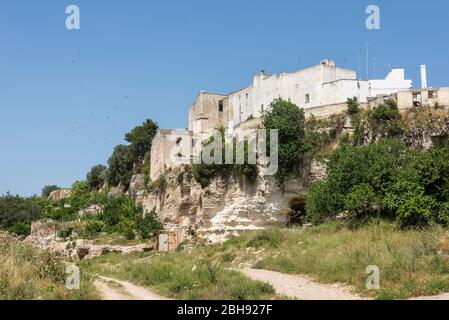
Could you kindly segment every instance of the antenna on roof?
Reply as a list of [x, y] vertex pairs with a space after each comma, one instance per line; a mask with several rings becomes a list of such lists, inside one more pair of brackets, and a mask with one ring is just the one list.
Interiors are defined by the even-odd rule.
[[297, 63], [296, 66], [295, 70], [299, 70], [298, 69], [301, 63], [302, 59], [303, 58], [299, 58]]
[[366, 47], [366, 80], [370, 79], [369, 78], [369, 48], [370, 44], [371, 43], [367, 42], [363, 45]]
[[361, 73], [362, 75], [361, 66], [361, 60], [362, 48], [359, 48], [358, 57], [358, 77], [360, 81], [361, 79]]

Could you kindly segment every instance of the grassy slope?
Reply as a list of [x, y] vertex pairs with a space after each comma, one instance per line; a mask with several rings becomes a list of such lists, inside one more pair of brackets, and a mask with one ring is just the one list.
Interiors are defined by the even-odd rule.
[[81, 290], [68, 291], [65, 287], [65, 279], [64, 266], [61, 260], [53, 254], [45, 251], [43, 251], [22, 243], [16, 239], [4, 233], [0, 233], [0, 300], [9, 300], [58, 299], [68, 300], [69, 299], [93, 299], [97, 298], [90, 284], [89, 278], [81, 276]]
[[[375, 223], [357, 230], [350, 230], [334, 222], [304, 230], [270, 230], [234, 239], [217, 248], [225, 261], [242, 262], [253, 261], [255, 267], [293, 274], [307, 274], [319, 281], [327, 283], [337, 282], [351, 284], [359, 294], [383, 299], [393, 299], [424, 295], [431, 295], [449, 291], [449, 232], [439, 227], [422, 230], [399, 231], [392, 225], [384, 223]], [[365, 286], [366, 277], [365, 270], [370, 265], [377, 265], [380, 269], [381, 290], [368, 291]]]
[[[273, 297], [272, 288], [249, 280], [238, 273], [225, 269], [232, 267], [255, 267], [293, 274], [307, 274], [319, 282], [328, 283], [340, 282], [352, 285], [359, 294], [382, 299], [395, 299], [449, 292], [449, 232], [443, 228], [435, 227], [424, 230], [399, 231], [391, 224], [381, 222], [372, 224], [356, 230], [347, 229], [343, 224], [331, 223], [306, 229], [275, 229], [254, 233], [250, 233], [230, 240], [221, 245], [195, 248], [190, 254], [186, 252], [177, 252], [166, 254], [139, 254], [128, 256], [108, 255], [92, 261], [86, 261], [81, 264], [90, 273], [98, 272], [150, 286], [159, 293], [173, 298], [196, 299], [260, 299]], [[366, 277], [365, 270], [370, 264], [380, 267], [381, 290], [368, 291], [365, 286]], [[197, 270], [192, 272], [193, 265], [197, 265]]]
[[149, 253], [142, 253], [127, 255], [110, 254], [93, 260], [84, 261], [80, 263], [82, 269], [91, 274], [97, 273], [112, 276], [120, 279], [127, 280], [139, 285], [147, 286], [156, 292], [169, 298], [193, 300], [198, 299], [236, 299], [240, 300], [267, 299], [275, 298], [274, 289], [269, 285], [257, 281], [253, 281], [235, 271], [227, 270], [222, 267], [212, 263], [210, 258], [205, 250], [196, 250], [191, 254], [184, 252], [176, 252], [167, 254]]

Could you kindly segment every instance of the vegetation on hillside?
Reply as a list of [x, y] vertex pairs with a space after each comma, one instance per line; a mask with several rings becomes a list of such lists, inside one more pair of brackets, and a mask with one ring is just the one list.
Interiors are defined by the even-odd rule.
[[[343, 222], [331, 222], [303, 229], [274, 229], [251, 233], [230, 240], [207, 251], [214, 261], [219, 261], [226, 266], [235, 266], [241, 263], [249, 264], [256, 268], [266, 269], [291, 274], [305, 274], [322, 283], [343, 283], [351, 285], [359, 294], [380, 299], [403, 299], [419, 296], [434, 295], [449, 291], [449, 238], [447, 230], [439, 226], [422, 229], [398, 230], [394, 224], [376, 220], [356, 229], [350, 228]], [[370, 290], [366, 289], [366, 268], [372, 265], [380, 268], [380, 290]]]
[[33, 300], [38, 299], [42, 300], [55, 299], [61, 300], [78, 299], [94, 299], [98, 298], [91, 284], [90, 279], [87, 275], [82, 274], [81, 279], [81, 286], [80, 290], [69, 291], [65, 286], [66, 276], [65, 271], [65, 267], [61, 259], [54, 254], [47, 251], [43, 251], [39, 249], [23, 243], [17, 239], [7, 234], [0, 232], [0, 300]]
[[[233, 173], [239, 176], [243, 176], [253, 180], [256, 177], [258, 172], [257, 165], [249, 163], [250, 149], [248, 140], [240, 141], [241, 142], [232, 141], [232, 164], [226, 164], [226, 154], [231, 149], [225, 140], [226, 134], [224, 128], [220, 128], [218, 132], [221, 139], [221, 145], [216, 147], [220, 147], [221, 156], [217, 155], [218, 159], [211, 164], [204, 161], [206, 151], [210, 153], [206, 155], [212, 159], [217, 156], [215, 154], [216, 148], [214, 146], [216, 136], [212, 136], [207, 140], [203, 142], [203, 149], [200, 155], [200, 163], [194, 164], [192, 172], [195, 179], [204, 189], [208, 186], [213, 178], [220, 176], [223, 177], [227, 177]], [[243, 147], [243, 157], [242, 161], [237, 161], [237, 150]]]
[[[305, 135], [305, 122], [304, 111], [292, 102], [278, 98], [273, 101], [268, 109], [264, 114], [262, 120], [262, 126], [269, 134], [269, 130], [278, 130], [278, 170], [276, 174], [276, 178], [280, 184], [284, 184], [286, 176], [295, 170], [297, 165], [303, 158], [306, 152], [310, 150], [310, 145], [306, 142]], [[270, 150], [269, 143], [269, 139], [267, 139], [267, 150]]]
[[184, 250], [162, 255], [153, 253], [139, 254], [133, 254], [126, 257], [126, 264], [123, 256], [112, 254], [87, 261], [80, 262], [83, 269], [92, 274], [100, 273], [141, 285], [149, 287], [157, 293], [170, 298], [193, 300], [254, 300], [259, 299], [268, 300], [276, 297], [274, 289], [268, 284], [250, 280], [237, 271], [230, 270], [211, 261], [210, 250], [197, 249], [190, 254]]

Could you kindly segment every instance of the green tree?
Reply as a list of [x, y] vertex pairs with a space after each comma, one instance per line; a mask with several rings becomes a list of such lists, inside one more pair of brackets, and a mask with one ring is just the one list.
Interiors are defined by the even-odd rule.
[[98, 165], [93, 166], [87, 175], [87, 181], [93, 190], [98, 190], [104, 183], [106, 179], [106, 174], [107, 170], [106, 166], [100, 164]]
[[117, 186], [122, 185], [128, 188], [132, 175], [132, 171], [134, 163], [132, 152], [129, 146], [121, 145], [115, 146], [115, 148], [113, 153], [108, 161], [107, 181], [110, 186]]
[[308, 150], [310, 150], [310, 146], [305, 141], [305, 120], [304, 111], [290, 101], [283, 100], [282, 98], [278, 98], [271, 103], [270, 107], [264, 114], [262, 119], [263, 127], [267, 130], [278, 129], [279, 146], [278, 153], [278, 161], [279, 167], [276, 176], [279, 183], [283, 184], [287, 175], [292, 172]]
[[148, 119], [143, 122], [143, 124], [135, 127], [131, 132], [125, 134], [125, 140], [130, 143], [130, 151], [133, 157], [133, 161], [138, 162], [142, 161], [147, 153], [151, 150], [152, 142], [157, 132], [158, 128], [157, 123], [152, 120]]
[[42, 199], [37, 197], [23, 198], [17, 195], [13, 196], [8, 193], [0, 197], [0, 229], [4, 229], [19, 235], [25, 235], [29, 234], [31, 222], [40, 219], [43, 214], [43, 208], [38, 199]]
[[360, 106], [356, 97], [352, 98], [348, 98], [347, 101], [348, 110], [348, 114], [353, 115], [359, 113]]
[[76, 181], [72, 186], [72, 188], [70, 198], [70, 204], [73, 210], [77, 211], [81, 209], [85, 208], [90, 204], [91, 200], [91, 188], [88, 182], [86, 181]]
[[42, 190], [41, 195], [44, 198], [48, 198], [53, 191], [60, 189], [57, 185], [46, 185], [48, 186], [44, 186]]

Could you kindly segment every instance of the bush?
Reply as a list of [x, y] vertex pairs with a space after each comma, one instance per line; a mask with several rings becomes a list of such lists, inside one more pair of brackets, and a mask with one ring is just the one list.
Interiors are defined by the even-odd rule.
[[102, 232], [105, 228], [105, 226], [104, 222], [97, 220], [90, 220], [86, 225], [83, 232], [83, 236], [86, 236], [87, 238], [91, 238]]
[[122, 234], [127, 240], [131, 240], [135, 239], [134, 226], [134, 221], [128, 218], [121, 218], [119, 223], [118, 225], [118, 229], [121, 235]]
[[432, 221], [432, 217], [437, 207], [437, 204], [434, 198], [427, 196], [419, 195], [421, 196], [416, 196], [406, 201], [398, 210], [397, 220], [398, 224], [402, 227], [420, 227], [427, 226]]
[[135, 226], [136, 230], [141, 237], [143, 239], [147, 239], [154, 235], [157, 231], [163, 229], [163, 225], [162, 224], [158, 219], [155, 213], [151, 212], [144, 215], [140, 215], [136, 220]]
[[21, 223], [17, 223], [7, 230], [9, 231], [9, 232], [18, 236], [28, 236], [31, 232], [31, 227], [29, 224]]
[[375, 135], [380, 135], [383, 137], [396, 137], [400, 135], [404, 132], [401, 122], [401, 116], [397, 104], [396, 100], [389, 99], [384, 103], [375, 108], [371, 109], [368, 113], [368, 120], [371, 126], [372, 130]]
[[161, 174], [158, 178], [157, 180], [153, 181], [148, 184], [148, 189], [161, 193], [162, 192], [166, 189], [167, 185], [167, 182], [165, 174]]
[[59, 232], [59, 236], [60, 238], [65, 239], [69, 238], [72, 234], [74, 230], [72, 227], [69, 227], [64, 229]]
[[348, 212], [350, 220], [364, 220], [373, 216], [377, 213], [378, 209], [377, 202], [377, 197], [371, 185], [365, 183], [358, 185], [354, 186], [346, 196], [345, 201], [345, 208]]
[[359, 105], [358, 101], [356, 97], [352, 98], [354, 99], [349, 98], [347, 99], [348, 113], [349, 115], [353, 115], [359, 113]]

